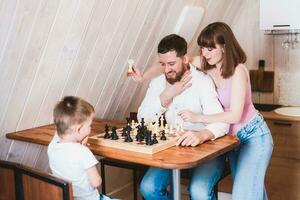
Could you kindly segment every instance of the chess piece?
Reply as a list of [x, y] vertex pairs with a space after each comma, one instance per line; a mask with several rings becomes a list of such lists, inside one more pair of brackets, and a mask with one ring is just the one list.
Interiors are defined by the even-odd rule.
[[126, 137], [124, 141], [127, 142], [133, 142], [133, 140], [130, 135], [130, 131], [128, 130], [127, 129], [126, 136]]
[[126, 62], [128, 62], [128, 69], [127, 73], [130, 73], [128, 74], [133, 73], [133, 68], [134, 60], [132, 59], [130, 59]]
[[161, 135], [160, 140], [166, 140], [165, 131], [164, 132], [163, 130]]
[[124, 136], [122, 137], [126, 136], [126, 127], [123, 127], [122, 131], [122, 135], [120, 136]]
[[130, 126], [133, 131], [136, 127], [135, 124], [135, 123], [134, 119], [133, 121], [132, 119], [131, 124]]
[[151, 131], [147, 131], [145, 137], [145, 141], [146, 145], [153, 145], [153, 143], [151, 137], [152, 132]]
[[105, 130], [104, 139], [109, 139], [111, 137], [109, 133], [109, 128], [107, 124], [105, 126]]
[[168, 133], [169, 135], [169, 128], [168, 124], [165, 124], [165, 128], [163, 129], [167, 135]]
[[141, 140], [141, 130], [139, 129], [137, 129], [136, 140], [136, 141], [140, 142]]
[[126, 118], [127, 125], [130, 124], [130, 119], [131, 118], [127, 117]]
[[141, 127], [144, 128], [145, 127], [145, 123], [144, 118], [141, 118]]
[[119, 138], [116, 132], [116, 127], [112, 127], [112, 131], [111, 138], [113, 140], [118, 140]]
[[157, 137], [156, 139], [156, 134], [153, 134], [153, 138], [152, 142], [153, 144], [157, 144], [158, 142]]
[[153, 133], [158, 134], [158, 120], [153, 126], [153, 131], [152, 129]]
[[164, 130], [164, 118], [162, 114], [160, 117], [160, 130]]

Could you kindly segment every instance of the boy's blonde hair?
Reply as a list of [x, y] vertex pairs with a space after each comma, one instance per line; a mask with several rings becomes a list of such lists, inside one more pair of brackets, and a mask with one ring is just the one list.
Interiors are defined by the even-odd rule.
[[67, 96], [57, 103], [54, 109], [53, 115], [54, 117], [54, 122], [56, 126], [58, 135], [62, 135], [67, 134], [70, 127], [77, 124], [81, 124], [86, 121], [90, 117], [91, 117], [94, 112], [94, 109], [92, 105], [86, 101], [78, 97], [72, 96]]

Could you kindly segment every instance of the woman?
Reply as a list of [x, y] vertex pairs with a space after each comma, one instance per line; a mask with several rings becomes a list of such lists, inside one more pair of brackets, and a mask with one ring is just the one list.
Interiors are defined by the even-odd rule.
[[[223, 122], [231, 124], [229, 133], [235, 135], [240, 139], [241, 143], [239, 147], [228, 153], [228, 156], [234, 183], [233, 182], [232, 200], [257, 200], [268, 199], [264, 187], [264, 179], [266, 170], [269, 163], [273, 148], [273, 143], [269, 128], [261, 115], [254, 107], [251, 98], [251, 88], [248, 70], [244, 64], [246, 61], [246, 56], [236, 39], [231, 29], [227, 24], [220, 22], [215, 22], [207, 26], [200, 34], [197, 41], [200, 48], [200, 59], [198, 56], [195, 60], [202, 60], [200, 69], [209, 74], [214, 81], [219, 98], [225, 112], [212, 115], [197, 115], [187, 110], [181, 111], [179, 114], [184, 121], [209, 123], [216, 122]], [[144, 77], [146, 79], [160, 72], [154, 67], [142, 76], [136, 73], [132, 76], [139, 77], [142, 82]]]

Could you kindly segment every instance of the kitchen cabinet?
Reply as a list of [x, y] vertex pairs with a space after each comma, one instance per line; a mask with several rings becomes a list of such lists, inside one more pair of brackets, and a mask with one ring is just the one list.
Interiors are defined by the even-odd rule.
[[265, 182], [268, 194], [270, 200], [289, 200], [300, 199], [300, 190], [299, 192], [300, 184], [300, 121], [294, 121], [275, 119], [265, 119], [271, 131], [273, 137], [274, 147], [272, 156], [269, 167], [266, 174]]
[[[267, 191], [269, 200], [291, 200], [300, 199], [300, 190], [299, 192], [300, 184], [300, 117], [291, 117], [279, 115], [274, 112], [262, 112], [262, 116], [263, 115], [271, 131], [273, 139], [274, 145], [273, 152], [269, 166], [266, 175], [265, 180], [265, 184]], [[222, 180], [219, 184], [218, 190], [224, 192], [231, 193], [232, 189], [232, 181], [230, 176]]]

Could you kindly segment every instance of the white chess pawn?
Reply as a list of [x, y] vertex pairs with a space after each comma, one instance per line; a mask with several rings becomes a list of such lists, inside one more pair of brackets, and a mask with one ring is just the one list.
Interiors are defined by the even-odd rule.
[[169, 128], [168, 124], [165, 124], [165, 126], [164, 130], [166, 134], [169, 134]]
[[153, 134], [156, 134], [157, 136], [158, 132], [158, 125], [156, 123], [153, 128]]
[[135, 124], [135, 121], [133, 119], [131, 122], [131, 127], [133, 131], [136, 127]]
[[133, 136], [136, 136], [137, 134], [137, 129], [134, 129], [133, 132]]
[[150, 129], [152, 132], [153, 127], [152, 122], [148, 122], [148, 123], [147, 127], [149, 131]]
[[127, 61], [129, 66], [128, 67], [128, 73], [132, 73], [133, 72], [133, 68], [134, 60], [132, 59], [130, 59]]
[[161, 126], [159, 127], [163, 128], [164, 124], [164, 119], [162, 115], [160, 116], [160, 120]]

